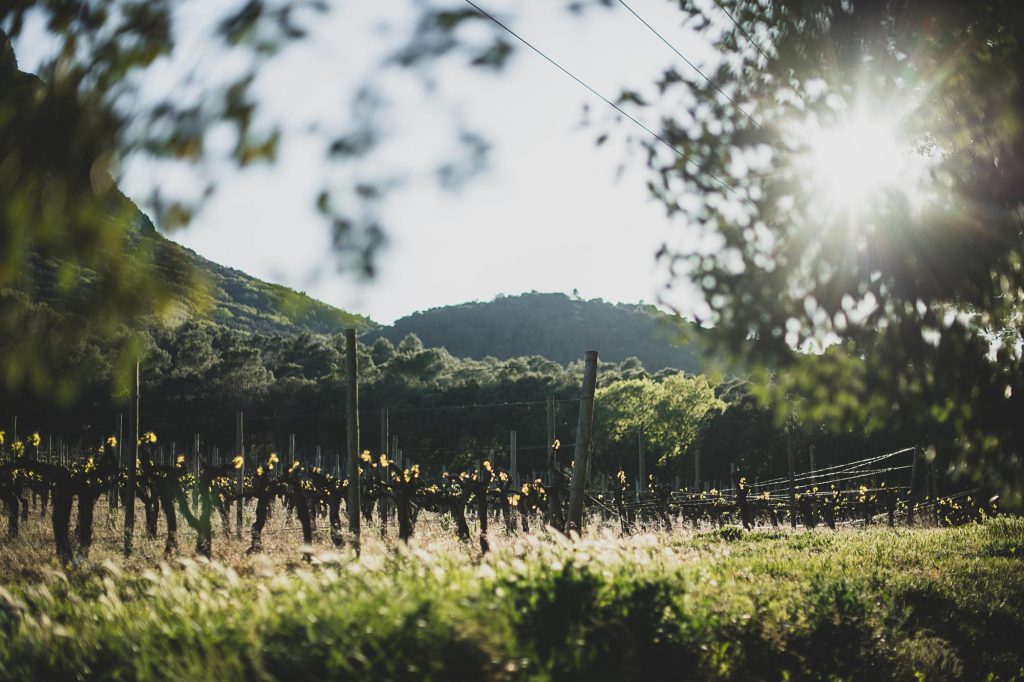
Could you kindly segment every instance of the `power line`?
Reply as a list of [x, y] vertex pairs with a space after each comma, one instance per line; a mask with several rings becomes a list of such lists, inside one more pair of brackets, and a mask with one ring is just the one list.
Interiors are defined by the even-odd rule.
[[623, 0], [618, 0], [618, 2], [684, 61], [689, 66], [693, 69], [709, 84], [732, 104], [758, 128], [762, 128], [760, 124], [731, 97], [713, 80], [708, 76], [693, 62], [683, 54], [669, 41], [658, 31], [629, 5]]
[[730, 11], [723, 6], [719, 0], [713, 0], [714, 4], [725, 13], [732, 22], [737, 28], [751, 44], [766, 60], [770, 61], [770, 58], [764, 50], [760, 46], [741, 25], [735, 18]]
[[[468, 5], [500, 27], [601, 100], [634, 123], [671, 150], [682, 159], [690, 161], [689, 157], [664, 138], [609, 99], [601, 94], [589, 85], [562, 66], [557, 62], [471, 0], [464, 0]], [[709, 177], [724, 188], [742, 199], [749, 201], [745, 196], [724, 181], [693, 162], [701, 173]]]

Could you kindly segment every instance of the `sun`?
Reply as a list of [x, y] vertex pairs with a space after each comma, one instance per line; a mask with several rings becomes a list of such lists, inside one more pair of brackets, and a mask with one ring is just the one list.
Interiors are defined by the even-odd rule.
[[881, 208], [894, 196], [901, 196], [914, 205], [922, 198], [919, 189], [928, 160], [919, 152], [911, 138], [901, 132], [899, 122], [881, 113], [860, 109], [842, 118], [829, 127], [816, 129], [807, 133], [807, 177], [816, 202], [832, 213], [861, 214]]

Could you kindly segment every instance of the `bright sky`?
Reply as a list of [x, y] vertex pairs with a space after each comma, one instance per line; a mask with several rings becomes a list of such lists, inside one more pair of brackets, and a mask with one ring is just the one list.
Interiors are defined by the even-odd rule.
[[[531, 290], [571, 292], [618, 302], [654, 301], [666, 278], [653, 257], [662, 242], [689, 238], [683, 226], [671, 222], [647, 194], [642, 155], [629, 156], [621, 142], [624, 135], [646, 136], [628, 120], [614, 125], [618, 137], [599, 149], [593, 142], [602, 127], [580, 127], [583, 105], [589, 105], [592, 120], [605, 123], [613, 111], [543, 59], [521, 45], [505, 70], [491, 76], [468, 66], [464, 58], [449, 59], [430, 74], [438, 79], [435, 94], [429, 94], [415, 75], [394, 73], [379, 79], [390, 101], [380, 120], [391, 135], [366, 172], [410, 172], [415, 179], [388, 197], [382, 211], [389, 244], [380, 255], [377, 278], [362, 284], [338, 270], [330, 252], [328, 228], [312, 208], [324, 171], [319, 161], [323, 149], [296, 132], [313, 120], [329, 126], [348, 118], [348, 98], [381, 57], [411, 29], [413, 2], [352, 2], [315, 21], [312, 38], [289, 49], [261, 74], [259, 90], [265, 96], [265, 115], [279, 115], [292, 131], [277, 164], [217, 177], [219, 191], [191, 227], [170, 236], [208, 258], [387, 323], [417, 310]], [[651, 82], [670, 64], [689, 77], [690, 69], [620, 5], [594, 11], [581, 20], [550, 0], [484, 0], [479, 3], [601, 93], [613, 99], [624, 86], [652, 94]], [[145, 89], [156, 96], [178, 91], [184, 73], [197, 64], [213, 75], [233, 68], [205, 47], [204, 34], [219, 2], [192, 0], [182, 3], [178, 51], [146, 77]], [[485, 170], [457, 191], [444, 190], [428, 174], [449, 152], [459, 122], [483, 134], [492, 145]], [[666, 0], [631, 0], [630, 5], [690, 58], [702, 64], [713, 57], [707, 44], [681, 25], [683, 14]], [[179, 174], [129, 162], [121, 185], [128, 195], [141, 201], [154, 186], [174, 188], [185, 182]], [[23, 38], [16, 47], [22, 68], [31, 70], [43, 48]], [[677, 289], [669, 300], [687, 308], [697, 299]]]

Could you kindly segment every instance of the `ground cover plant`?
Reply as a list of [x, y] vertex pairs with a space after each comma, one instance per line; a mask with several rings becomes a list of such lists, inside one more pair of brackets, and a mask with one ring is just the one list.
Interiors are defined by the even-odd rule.
[[267, 522], [262, 552], [246, 554], [249, 542], [220, 532], [211, 561], [184, 556], [164, 561], [164, 541], [141, 537], [131, 558], [121, 556], [118, 528], [98, 521], [90, 561], [63, 568], [46, 539], [48, 531], [35, 515], [0, 551], [0, 677], [7, 679], [483, 679], [487, 680], [668, 679], [774, 680], [779, 679], [1024, 679], [1024, 521], [1005, 517], [954, 528], [757, 529], [749, 532], [735, 526], [640, 533], [623, 538], [614, 523], [592, 524], [582, 540], [543, 529], [513, 537], [492, 529], [489, 553], [457, 537], [447, 516], [428, 514], [409, 543], [365, 533], [360, 556], [334, 545], [325, 528], [314, 535], [307, 562], [295, 548], [302, 529], [281, 510]]

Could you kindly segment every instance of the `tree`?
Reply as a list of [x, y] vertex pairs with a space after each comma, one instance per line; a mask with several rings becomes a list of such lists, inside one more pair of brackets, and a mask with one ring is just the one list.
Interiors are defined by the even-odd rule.
[[723, 58], [706, 82], [668, 71], [655, 83], [656, 96], [631, 100], [664, 113], [660, 134], [676, 151], [647, 138], [651, 191], [668, 209], [699, 229], [701, 250], [664, 247], [661, 256], [672, 272], [690, 279], [704, 295], [703, 319], [717, 347], [743, 359], [755, 357], [762, 368], [759, 395], [813, 419], [827, 418], [837, 425], [915, 431], [951, 469], [997, 487], [1020, 502], [1024, 454], [1024, 379], [1021, 350], [1024, 285], [1021, 206], [1024, 201], [1024, 7], [1009, 0], [964, 3], [953, 0], [827, 0], [793, 3], [765, 3], [754, 0], [716, 0], [717, 8], [684, 0], [682, 12], [713, 36]]
[[[0, 5], [0, 195], [0, 288], [16, 288], [67, 310], [52, 332], [70, 340], [83, 331], [109, 335], [123, 323], [138, 326], [143, 316], [179, 315], [183, 302], [200, 309], [204, 301], [203, 285], [185, 261], [162, 249], [153, 225], [117, 190], [129, 159], [145, 159], [156, 166], [176, 168], [197, 181], [189, 189], [158, 189], [140, 202], [165, 231], [187, 225], [217, 188], [224, 171], [273, 162], [288, 137], [285, 124], [266, 111], [258, 93], [260, 76], [286, 48], [316, 32], [324, 15], [337, 10], [322, 0], [239, 0], [218, 5], [204, 50], [231, 61], [232, 68], [217, 71], [206, 58], [180, 77], [183, 85], [157, 97], [146, 96], [143, 86], [151, 69], [182, 48], [177, 4], [168, 0], [115, 0], [98, 4], [17, 0]], [[454, 11], [414, 4], [410, 9], [409, 39], [358, 79], [363, 81], [352, 101], [347, 126], [321, 120], [307, 127], [335, 168], [366, 158], [386, 134], [376, 125], [385, 100], [377, 91], [380, 75], [390, 70], [412, 69], [453, 54], [484, 68], [500, 68], [509, 51], [494, 33], [470, 41], [453, 39], [458, 27], [482, 17], [467, 8]], [[326, 170], [310, 189], [342, 266], [372, 276], [376, 253], [384, 234], [375, 210], [384, 195], [404, 177], [401, 170], [339, 183], [335, 171]], [[46, 347], [15, 346], [2, 353], [0, 376], [8, 387], [46, 391], [69, 377], [37, 372], [58, 359], [44, 354]], [[457, 185], [478, 166], [486, 148], [471, 131], [460, 130], [455, 158], [439, 159], [437, 182], [445, 187]], [[19, 71], [12, 41], [45, 39], [58, 46], [34, 76]], [[211, 139], [229, 133], [235, 140], [229, 151], [215, 154]], [[134, 361], [138, 342], [117, 350], [119, 356]], [[29, 26], [46, 26], [46, 35], [24, 34]], [[24, 380], [28, 367], [38, 376], [31, 382]]]
[[674, 467], [697, 437], [706, 414], [710, 411], [725, 409], [725, 404], [717, 398], [705, 376], [688, 377], [682, 374], [674, 374], [656, 382], [647, 378], [621, 380], [599, 389], [595, 398], [596, 405], [594, 435], [595, 452], [607, 470], [619, 466], [636, 457], [638, 436], [642, 428], [647, 451], [652, 461], [663, 467]]

